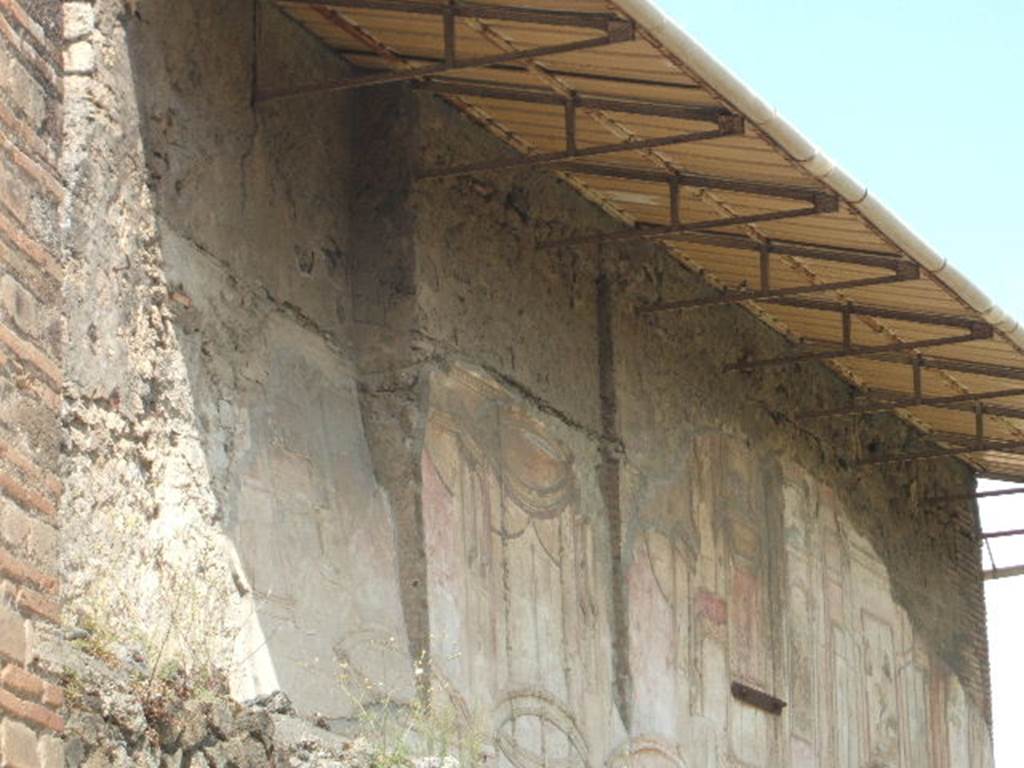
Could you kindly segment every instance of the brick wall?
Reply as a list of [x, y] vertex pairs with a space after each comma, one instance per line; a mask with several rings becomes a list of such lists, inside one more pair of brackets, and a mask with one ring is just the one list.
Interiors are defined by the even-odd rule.
[[63, 695], [59, 683], [59, 666], [44, 649], [48, 639], [57, 635], [59, 623], [57, 564], [60, 418], [61, 388], [61, 273], [58, 220], [63, 191], [59, 173], [61, 78], [60, 4], [54, 0], [0, 0], [0, 766], [63, 766], [61, 741]]

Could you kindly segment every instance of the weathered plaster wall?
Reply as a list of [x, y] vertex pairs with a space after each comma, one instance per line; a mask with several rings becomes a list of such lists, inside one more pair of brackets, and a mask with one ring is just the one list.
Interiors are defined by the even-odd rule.
[[387, 503], [374, 482], [361, 425], [345, 327], [348, 299], [344, 245], [347, 233], [350, 110], [342, 99], [253, 110], [250, 105], [253, 72], [270, 84], [340, 72], [339, 62], [275, 10], [255, 15], [252, 3], [98, 3], [90, 41], [95, 52], [82, 74], [67, 78], [66, 161], [73, 197], [68, 216], [69, 269], [64, 286], [69, 338], [66, 399], [65, 597], [70, 616], [103, 637], [136, 645], [154, 666], [181, 656], [196, 669], [223, 668], [240, 696], [280, 688], [291, 691], [306, 711], [348, 712], [336, 686], [338, 646], [373, 625], [386, 637], [403, 633]]
[[[926, 495], [969, 487], [971, 475], [955, 461], [869, 471], [852, 466], [854, 457], [918, 440], [900, 423], [885, 417], [808, 426], [793, 420], [799, 408], [845, 402], [849, 389], [821, 366], [725, 375], [721, 366], [749, 349], [768, 355], [786, 342], [736, 307], [643, 320], [631, 310], [640, 301], [708, 290], [654, 246], [547, 252], [532, 247], [537, 238], [616, 225], [562, 182], [542, 173], [418, 183], [417, 167], [499, 154], [499, 143], [436, 98], [398, 88], [304, 98], [253, 108], [249, 101], [254, 74], [265, 84], [318, 80], [342, 65], [276, 11], [246, 2], [119, 3], [102, 1], [89, 37], [94, 53], [67, 85], [68, 271], [64, 286], [69, 342], [66, 370], [66, 606], [100, 631], [139, 644], [152, 664], [171, 657], [225, 669], [240, 697], [284, 688], [302, 712], [344, 727], [361, 703], [413, 696], [419, 663], [466, 721], [479, 724], [501, 765], [653, 763], [692, 766], [988, 766], [986, 667], [976, 524], [969, 510], [940, 511], [919, 503]], [[733, 679], [773, 692], [790, 703], [778, 718], [731, 699]]]

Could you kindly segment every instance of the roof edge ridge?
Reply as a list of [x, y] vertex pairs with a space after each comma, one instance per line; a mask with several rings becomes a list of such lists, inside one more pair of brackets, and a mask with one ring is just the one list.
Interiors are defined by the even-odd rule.
[[671, 53], [677, 57], [710, 88], [777, 144], [798, 164], [856, 209], [865, 219], [1006, 337], [1008, 341], [1024, 354], [1024, 327], [929, 245], [894, 213], [848, 174], [692, 37], [670, 16], [650, 0], [612, 0], [614, 4], [629, 16]]

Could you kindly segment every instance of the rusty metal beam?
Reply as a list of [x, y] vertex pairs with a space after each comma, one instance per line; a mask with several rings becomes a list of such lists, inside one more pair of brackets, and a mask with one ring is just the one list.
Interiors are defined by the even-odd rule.
[[993, 580], [1002, 578], [1006, 578], [1024, 575], [1024, 565], [1019, 566], [1014, 566], [983, 571], [983, 580]]
[[1015, 419], [1024, 419], [1024, 409], [1016, 407], [1000, 405], [987, 402], [988, 397], [975, 397], [973, 401], [969, 400], [962, 403], [956, 403], [938, 406], [952, 410], [965, 411], [975, 411], [976, 407], [975, 403], [983, 403], [981, 407], [984, 414], [987, 415]]
[[758, 291], [725, 291], [717, 296], [699, 299], [672, 301], [640, 306], [637, 310], [640, 314], [692, 309], [733, 304], [749, 301], [767, 300], [783, 297], [888, 284], [912, 279], [901, 275], [886, 275], [878, 277], [855, 279], [833, 282]]
[[[719, 124], [722, 118], [734, 115], [725, 108], [628, 99], [622, 99], [576, 94], [571, 101], [579, 108], [620, 113], [671, 118]], [[417, 85], [416, 89], [446, 95], [475, 97], [564, 107], [569, 99], [549, 89], [520, 86], [493, 85], [465, 79], [446, 79], [428, 80]]]
[[[637, 86], [648, 88], [658, 88], [668, 92], [679, 91], [685, 93], [691, 93], [702, 90], [700, 86], [682, 83], [675, 83], [641, 78], [627, 77], [568, 70], [562, 70], [546, 64], [545, 70], [549, 75], [559, 78], [569, 78], [581, 82], [595, 82], [605, 85]], [[340, 47], [332, 49], [339, 55], [350, 60], [359, 58], [370, 59], [378, 58], [371, 51]], [[443, 63], [443, 57], [402, 54], [401, 59], [407, 63], [424, 64], [434, 64]], [[513, 65], [493, 65], [492, 70], [521, 73], [525, 71], [523, 67]], [[474, 82], [467, 78], [465, 82]], [[447, 81], [452, 78], [443, 78]]]
[[863, 465], [876, 465], [896, 463], [904, 463], [921, 460], [964, 455], [983, 452], [998, 452], [1016, 454], [1024, 453], [1024, 441], [997, 441], [988, 440], [980, 442], [974, 442], [968, 445], [937, 448], [899, 454], [891, 454], [863, 459], [856, 463]]
[[[745, 250], [761, 253], [766, 249], [769, 254], [777, 254], [799, 258], [857, 265], [897, 271], [904, 268], [918, 270], [916, 263], [903, 258], [899, 255], [839, 248], [790, 241], [772, 240], [756, 240], [746, 236], [722, 233], [687, 233], [668, 237], [669, 240], [736, 250]], [[705, 186], [695, 182], [692, 186]]]
[[991, 532], [986, 532], [981, 534], [981, 539], [991, 539], [1011, 537], [1024, 535], [1024, 529], [1017, 529], [1013, 530], [1003, 530]]
[[546, 10], [517, 6], [488, 5], [471, 2], [460, 2], [450, 5], [412, 0], [279, 0], [279, 4], [285, 6], [314, 6], [341, 9], [386, 11], [421, 15], [442, 16], [450, 13], [455, 17], [543, 25], [610, 31], [615, 24], [626, 20], [614, 14], [602, 13]]
[[781, 288], [771, 288], [767, 259], [763, 258], [761, 264], [761, 290], [726, 290], [718, 295], [706, 298], [660, 302], [638, 307], [637, 312], [642, 314], [691, 309], [740, 303], [746, 301], [768, 300], [800, 295], [896, 283], [919, 278], [920, 272], [916, 266], [905, 262], [900, 262], [900, 271], [895, 274]]
[[538, 249], [549, 249], [619, 242], [650, 240], [657, 240], [676, 233], [783, 220], [808, 216], [836, 210], [839, 201], [822, 194], [819, 201], [812, 207], [729, 217], [686, 223], [580, 236], [536, 243]]
[[[1019, 380], [1024, 381], [1024, 368], [987, 363], [974, 362], [960, 359], [936, 356], [920, 356], [918, 363], [922, 369], [947, 371], [1010, 380]], [[912, 359], [906, 355], [880, 355], [875, 358], [884, 362], [903, 365], [912, 365]]]
[[[573, 128], [573, 118], [567, 118], [567, 147], [564, 151], [544, 153], [460, 165], [442, 169], [428, 170], [418, 177], [423, 180], [446, 178], [476, 173], [490, 172], [554, 164], [572, 158], [589, 157], [711, 140], [734, 135], [742, 130], [726, 123], [717, 130], [676, 134], [648, 139], [626, 141], [580, 148], [576, 144]], [[727, 120], [732, 121], [731, 115]]]
[[[967, 393], [946, 396], [906, 397], [888, 393], [886, 399], [874, 401], [858, 405], [812, 412], [801, 414], [801, 418], [812, 418], [842, 416], [852, 416], [885, 412], [915, 407], [962, 407], [973, 411], [973, 403], [1004, 397], [1024, 396], [1024, 388], [1011, 388], [981, 393]], [[1007, 415], [993, 410], [999, 407], [987, 404], [984, 411], [993, 415]]]
[[852, 302], [839, 302], [814, 299], [788, 298], [770, 299], [771, 304], [819, 311], [841, 313], [847, 312], [851, 315], [896, 320], [929, 325], [970, 329], [977, 329], [981, 337], [988, 338], [992, 336], [992, 328], [988, 323], [970, 318], [965, 318], [961, 316], [903, 310], [894, 308], [860, 304]]
[[[812, 203], [828, 204], [819, 212], [833, 212], [838, 209], [838, 199], [835, 195], [804, 186], [797, 186], [680, 172], [653, 171], [583, 163], [568, 162], [558, 166], [558, 170], [567, 173], [663, 184], [678, 183], [682, 186], [721, 190], [755, 195], [797, 200]], [[684, 234], [680, 233], [666, 233], [661, 236]]]
[[938, 497], [933, 497], [928, 501], [966, 501], [987, 498], [999, 497], [1024, 494], [1024, 487], [1020, 488], [1004, 489], [999, 490], [978, 492], [972, 494], [953, 495]]
[[[563, 53], [596, 48], [632, 40], [636, 30], [630, 22], [618, 21], [609, 25], [607, 34], [600, 37], [467, 59], [456, 61], [453, 65], [446, 62], [403, 70], [392, 70], [351, 77], [301, 85], [262, 90], [256, 94], [255, 101], [259, 103], [307, 94], [349, 90], [364, 87], [414, 80], [454, 71], [489, 67], [494, 65], [557, 55]], [[445, 6], [430, 6], [441, 11]]]
[[[798, 298], [768, 299], [764, 302], [800, 308], [841, 313], [843, 343], [832, 349], [810, 351], [770, 358], [738, 361], [725, 367], [725, 371], [773, 367], [813, 360], [839, 359], [845, 357], [870, 357], [898, 352], [918, 352], [923, 349], [991, 338], [994, 334], [994, 328], [988, 323], [958, 316], [916, 312], [884, 307]], [[880, 345], [853, 345], [852, 340], [852, 320], [854, 316], [901, 320], [910, 322], [966, 329], [966, 334]], [[919, 368], [923, 359], [919, 354], [909, 361]], [[821, 340], [807, 342], [814, 344], [833, 344], [827, 341]]]
[[[986, 331], [970, 330], [969, 333], [924, 340], [901, 342], [875, 346], [844, 344], [832, 349], [817, 350], [770, 358], [740, 361], [725, 366], [724, 371], [749, 370], [783, 366], [807, 361], [837, 359], [848, 357], [868, 357], [895, 352], [912, 352], [920, 349], [964, 343], [990, 337], [982, 334]], [[813, 344], [830, 344], [821, 340], [807, 342]]]

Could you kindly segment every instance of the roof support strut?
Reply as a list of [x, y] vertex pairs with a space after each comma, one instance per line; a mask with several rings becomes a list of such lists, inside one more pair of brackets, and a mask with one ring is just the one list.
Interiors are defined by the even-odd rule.
[[[931, 407], [950, 407], [956, 409], [974, 410], [973, 404], [998, 398], [1024, 396], [1024, 388], [1012, 388], [980, 393], [967, 393], [944, 396], [889, 397], [885, 399], [847, 407], [804, 413], [801, 417], [808, 418], [843, 416], [852, 416], [895, 411], [901, 409], [924, 406]], [[1017, 409], [1002, 409], [997, 406], [984, 405], [985, 412], [995, 415], [1011, 415], [1015, 418], [1024, 418], [1024, 412]]]
[[640, 306], [637, 311], [642, 314], [691, 309], [740, 303], [746, 301], [776, 299], [800, 295], [881, 285], [918, 279], [921, 271], [918, 266], [909, 262], [897, 262], [894, 266], [893, 274], [813, 284], [775, 288], [771, 288], [771, 252], [767, 243], [761, 252], [760, 267], [760, 288], [756, 290], [725, 290], [716, 296], [694, 299], [668, 301]]
[[953, 446], [939, 446], [935, 448], [909, 452], [901, 452], [865, 458], [858, 462], [861, 466], [912, 462], [922, 460], [987, 452], [998, 452], [1016, 454], [1024, 453], [1024, 440], [991, 440], [986, 437], [984, 419], [984, 412], [979, 402], [975, 410], [975, 436], [957, 435], [935, 436], [940, 440], [965, 441], [961, 444]]
[[[573, 95], [572, 101], [578, 108], [620, 113], [662, 117], [718, 124], [722, 118], [734, 116], [729, 110], [719, 107], [582, 95]], [[418, 84], [417, 89], [445, 95], [462, 96], [564, 107], [571, 100], [551, 90], [535, 87], [494, 85], [467, 79], [446, 78], [429, 80]]]
[[417, 0], [281, 0], [281, 5], [330, 7], [340, 9], [382, 11], [437, 16], [448, 16], [486, 20], [567, 27], [596, 29], [610, 31], [613, 25], [625, 20], [613, 14], [573, 11], [544, 10], [526, 7], [493, 5], [470, 2], [462, 2], [447, 4]]
[[1024, 441], [1001, 441], [983, 441], [961, 446], [944, 447], [914, 452], [891, 454], [863, 459], [858, 464], [865, 465], [872, 465], [900, 463], [985, 452], [998, 452], [1016, 454], [1024, 453]]
[[566, 106], [566, 147], [565, 151], [545, 153], [466, 164], [442, 169], [429, 170], [420, 175], [420, 179], [438, 179], [477, 173], [554, 164], [568, 159], [588, 157], [710, 140], [735, 135], [743, 131], [742, 120], [728, 116], [720, 117], [720, 127], [715, 130], [674, 134], [662, 137], [638, 140], [634, 139], [616, 143], [590, 146], [581, 148], [576, 144], [575, 121], [576, 108], [574, 102], [568, 102]]
[[[262, 90], [256, 93], [254, 99], [257, 103], [307, 94], [346, 90], [419, 79], [455, 71], [480, 68], [605, 46], [634, 40], [635, 28], [632, 22], [612, 15], [555, 12], [513, 7], [469, 4], [446, 5], [398, 0], [317, 0], [317, 2], [293, 2], [297, 5], [324, 6], [339, 9], [371, 9], [436, 15], [440, 18], [445, 54], [443, 62], [402, 70], [381, 72], [296, 86]], [[569, 42], [464, 59], [456, 58], [455, 17], [504, 20], [534, 24], [598, 29], [604, 31], [604, 35]]]
[[1014, 488], [980, 492], [969, 494], [951, 495], [932, 498], [928, 501], [941, 502], [967, 501], [986, 498], [999, 497], [1024, 494], [1024, 487]]
[[983, 576], [984, 580], [990, 580], [1020, 576], [1024, 575], [1024, 565], [1021, 565], [988, 570], [983, 572]]
[[773, 211], [756, 214], [732, 216], [700, 221], [597, 234], [540, 242], [536, 245], [540, 249], [549, 249], [601, 244], [611, 242], [625, 242], [663, 239], [672, 235], [718, 228], [798, 218], [837, 210], [838, 201], [835, 197], [824, 194], [816, 193], [817, 198], [812, 206], [782, 211]]
[[[995, 330], [986, 323], [954, 316], [912, 312], [881, 307], [793, 298], [765, 299], [772, 303], [809, 309], [840, 312], [841, 317], [843, 342], [834, 348], [810, 351], [775, 357], [750, 360], [741, 360], [727, 366], [725, 370], [749, 370], [788, 365], [805, 361], [835, 359], [850, 357], [866, 357], [895, 352], [911, 352], [921, 349], [991, 338]], [[881, 345], [856, 345], [852, 343], [852, 320], [853, 316], [894, 319], [917, 323], [937, 325], [965, 329], [965, 333], [912, 341], [904, 341]], [[811, 343], [826, 344], [831, 342], [807, 340]]]

